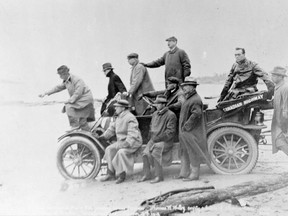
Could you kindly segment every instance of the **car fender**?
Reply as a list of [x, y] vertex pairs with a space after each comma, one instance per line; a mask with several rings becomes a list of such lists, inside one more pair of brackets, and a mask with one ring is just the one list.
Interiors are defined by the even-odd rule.
[[249, 124], [245, 125], [231, 122], [227, 122], [223, 123], [217, 124], [207, 129], [207, 135], [208, 135], [215, 130], [222, 127], [236, 127], [246, 130], [261, 130], [265, 128], [267, 128], [267, 126], [265, 125], [261, 125]]
[[58, 138], [58, 142], [60, 142], [64, 139], [68, 137], [78, 136], [87, 138], [88, 139], [91, 141], [98, 147], [104, 151], [105, 151], [105, 147], [102, 145], [100, 141], [93, 136], [92, 136], [91, 132], [85, 131], [71, 131], [73, 132], [69, 132], [63, 135]]

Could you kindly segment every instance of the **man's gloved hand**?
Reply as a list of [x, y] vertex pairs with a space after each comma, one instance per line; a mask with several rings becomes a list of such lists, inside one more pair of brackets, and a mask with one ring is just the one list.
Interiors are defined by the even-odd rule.
[[267, 91], [263, 93], [263, 98], [266, 99], [271, 100], [273, 96], [273, 92], [271, 91]]

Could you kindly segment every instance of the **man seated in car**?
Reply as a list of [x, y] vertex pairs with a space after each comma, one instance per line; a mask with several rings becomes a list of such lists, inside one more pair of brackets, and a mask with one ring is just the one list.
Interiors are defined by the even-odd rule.
[[167, 107], [174, 112], [178, 113], [179, 112], [181, 108], [181, 104], [183, 103], [185, 99], [184, 94], [182, 90], [179, 85], [180, 84], [180, 80], [178, 78], [174, 77], [170, 77], [166, 80], [168, 81], [167, 85], [167, 89], [158, 91], [152, 91], [144, 93], [141, 97], [146, 96], [150, 98], [154, 98], [158, 95], [165, 95], [167, 98]]
[[236, 62], [233, 64], [218, 101], [219, 102], [235, 99], [239, 96], [245, 94], [249, 94], [258, 91], [257, 86], [258, 78], [262, 79], [266, 85], [268, 90], [267, 95], [268, 100], [272, 98], [274, 91], [274, 85], [272, 81], [269, 77], [268, 74], [259, 67], [258, 64], [249, 60], [245, 56], [245, 48], [235, 48], [235, 54]]

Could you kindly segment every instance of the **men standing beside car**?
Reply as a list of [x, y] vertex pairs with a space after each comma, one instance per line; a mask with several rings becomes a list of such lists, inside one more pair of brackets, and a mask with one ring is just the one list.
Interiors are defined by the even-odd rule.
[[122, 183], [125, 179], [127, 174], [133, 173], [134, 159], [134, 154], [139, 148], [142, 144], [142, 139], [140, 131], [138, 127], [138, 122], [136, 118], [129, 110], [129, 101], [121, 99], [116, 103], [114, 104], [115, 108], [116, 120], [109, 127], [98, 139], [105, 139], [107, 140], [114, 136], [116, 136], [117, 141], [106, 148], [104, 158], [108, 162], [107, 175], [100, 181], [106, 181], [111, 180], [117, 177], [116, 184]]
[[184, 181], [198, 180], [199, 178], [200, 163], [204, 160], [208, 165], [210, 160], [208, 154], [206, 132], [205, 123], [203, 111], [203, 105], [202, 101], [200, 97], [197, 93], [196, 88], [198, 84], [194, 78], [190, 77], [186, 77], [184, 82], [180, 85], [183, 89], [186, 99], [182, 105], [180, 113], [179, 126], [179, 137], [180, 145], [184, 148], [184, 152], [188, 153], [189, 160], [187, 157], [186, 159], [190, 162], [192, 170], [186, 170], [186, 172], [180, 174]]
[[165, 53], [162, 57], [156, 60], [149, 63], [143, 63], [144, 66], [150, 68], [156, 68], [165, 65], [165, 86], [167, 87], [168, 82], [168, 78], [172, 76], [178, 78], [182, 84], [185, 78], [191, 74], [191, 67], [189, 58], [185, 51], [177, 47], [177, 38], [173, 36], [165, 40], [168, 42], [169, 51]]
[[272, 81], [276, 84], [275, 89], [273, 105], [274, 107], [274, 111], [273, 115], [271, 128], [272, 140], [272, 153], [276, 153], [279, 151], [277, 150], [282, 150], [287, 156], [288, 154], [288, 85], [285, 81], [285, 77], [287, 77], [285, 68], [277, 66], [278, 67], [275, 67], [271, 73], [272, 75]]
[[118, 75], [113, 72], [114, 68], [113, 68], [111, 63], [106, 63], [101, 67], [103, 67], [103, 71], [108, 79], [109, 77], [108, 90], [108, 94], [105, 100], [102, 105], [100, 113], [102, 114], [106, 108], [110, 100], [113, 99], [118, 92], [122, 93], [127, 91], [121, 79]]
[[65, 103], [63, 110], [63, 112], [66, 112], [68, 117], [71, 128], [71, 130], [80, 129], [88, 131], [89, 127], [87, 121], [95, 121], [94, 110], [94, 102], [92, 93], [88, 87], [83, 80], [72, 74], [70, 74], [70, 70], [67, 66], [63, 65], [57, 69], [57, 73], [63, 81], [63, 82], [50, 90], [43, 93], [38, 96], [42, 98], [46, 95], [50, 95], [61, 91], [67, 89], [70, 97]]
[[146, 108], [148, 104], [142, 99], [138, 100], [139, 95], [143, 94], [144, 92], [153, 91], [154, 91], [154, 88], [151, 80], [147, 70], [143, 65], [139, 63], [138, 57], [138, 53], [132, 53], [127, 56], [128, 60], [128, 62], [132, 67], [132, 69], [130, 79], [130, 88], [128, 91], [128, 95], [130, 98], [132, 107], [135, 107], [135, 113], [138, 115], [142, 115]]
[[142, 178], [138, 182], [146, 181], [151, 179], [150, 167], [154, 164], [155, 170], [155, 178], [149, 183], [157, 183], [164, 180], [163, 175], [163, 165], [169, 165], [172, 161], [172, 155], [173, 141], [176, 134], [176, 130], [177, 120], [176, 115], [166, 107], [167, 101], [166, 96], [162, 95], [158, 95], [154, 103], [158, 109], [153, 113], [151, 121], [150, 130], [151, 137], [143, 152], [142, 156], [143, 160], [143, 170], [144, 174]]

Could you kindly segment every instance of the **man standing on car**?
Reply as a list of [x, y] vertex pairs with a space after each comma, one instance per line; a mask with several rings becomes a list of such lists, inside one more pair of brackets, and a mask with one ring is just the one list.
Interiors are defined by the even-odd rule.
[[274, 85], [267, 73], [260, 68], [257, 63], [253, 62], [249, 60], [245, 57], [245, 48], [235, 48], [235, 54], [236, 62], [233, 64], [220, 96], [218, 102], [234, 99], [243, 94], [252, 93], [258, 91], [257, 86], [258, 78], [262, 79], [266, 85], [268, 90], [267, 96], [268, 100], [272, 98], [274, 91]]
[[128, 95], [130, 98], [132, 107], [135, 107], [135, 111], [137, 115], [142, 115], [146, 108], [148, 104], [142, 99], [138, 100], [138, 97], [145, 92], [151, 91], [155, 91], [147, 69], [143, 65], [139, 63], [138, 56], [138, 54], [134, 53], [132, 53], [127, 56], [128, 60], [128, 62], [132, 67], [132, 69], [130, 79], [130, 88], [128, 91]]
[[58, 74], [63, 81], [60, 85], [58, 85], [52, 89], [39, 95], [42, 99], [46, 95], [50, 95], [61, 91], [67, 88], [70, 97], [65, 103], [65, 107], [63, 108], [63, 112], [66, 112], [69, 120], [70, 125], [72, 130], [76, 129], [89, 130], [89, 127], [87, 121], [95, 121], [94, 112], [94, 102], [92, 93], [86, 85], [83, 80], [74, 75], [69, 73], [69, 68], [64, 65], [57, 69]]
[[108, 90], [108, 94], [105, 100], [102, 105], [100, 113], [102, 114], [106, 108], [106, 107], [110, 100], [114, 98], [117, 93], [120, 92], [122, 93], [127, 91], [122, 81], [118, 75], [114, 73], [113, 68], [111, 63], [106, 63], [101, 67], [103, 67], [103, 71], [108, 79], [109, 77]]
[[116, 103], [114, 104], [115, 108], [116, 119], [103, 134], [98, 138], [107, 140], [114, 136], [116, 136], [117, 141], [106, 148], [104, 158], [108, 162], [107, 175], [100, 181], [106, 181], [111, 180], [118, 176], [116, 184], [122, 183], [125, 179], [127, 174], [133, 173], [134, 159], [134, 154], [139, 148], [142, 144], [142, 139], [140, 131], [138, 127], [138, 122], [136, 118], [129, 110], [129, 101], [121, 99]]
[[272, 152], [277, 154], [278, 150], [282, 150], [287, 156], [288, 154], [288, 84], [286, 83], [284, 78], [287, 77], [285, 68], [277, 66], [278, 67], [275, 67], [271, 73], [272, 75], [272, 80], [275, 84], [275, 88], [274, 101], [273, 103], [274, 107], [274, 111], [273, 115], [271, 128], [272, 138]]
[[165, 85], [167, 88], [168, 81], [167, 81], [169, 77], [173, 76], [179, 79], [181, 83], [184, 81], [185, 77], [189, 76], [191, 73], [191, 67], [189, 58], [185, 51], [177, 47], [177, 38], [173, 36], [165, 40], [168, 42], [168, 46], [170, 50], [167, 52], [160, 58], [147, 64], [143, 63], [144, 66], [150, 68], [156, 68], [165, 65]]
[[201, 159], [205, 159], [205, 163], [209, 163], [209, 157], [207, 147], [207, 143], [205, 123], [203, 111], [203, 105], [202, 101], [200, 97], [196, 91], [197, 82], [194, 78], [190, 77], [186, 77], [184, 82], [181, 85], [183, 89], [186, 99], [181, 107], [179, 123], [179, 137], [180, 145], [184, 146], [184, 151], [188, 152], [189, 159], [192, 169], [191, 173], [188, 177], [183, 179], [185, 181], [199, 180], [199, 171], [200, 167]]
[[172, 161], [172, 155], [173, 141], [176, 133], [176, 129], [177, 119], [175, 114], [166, 107], [167, 100], [166, 96], [162, 95], [158, 95], [154, 103], [158, 109], [153, 113], [150, 128], [151, 137], [143, 152], [142, 156], [143, 160], [143, 170], [144, 174], [142, 178], [137, 182], [141, 182], [152, 179], [151, 178], [150, 168], [152, 164], [154, 164], [155, 170], [155, 178], [149, 183], [157, 183], [164, 180], [163, 175], [163, 165], [169, 165]]

